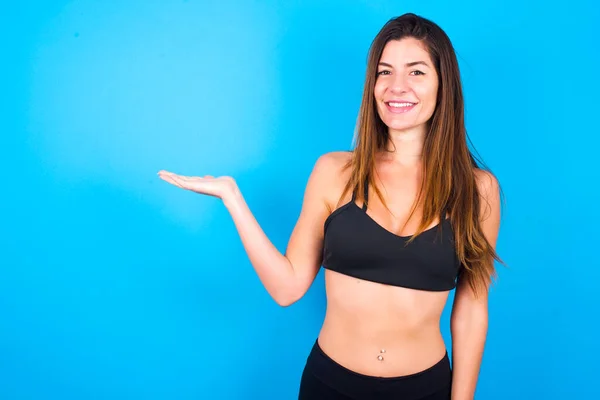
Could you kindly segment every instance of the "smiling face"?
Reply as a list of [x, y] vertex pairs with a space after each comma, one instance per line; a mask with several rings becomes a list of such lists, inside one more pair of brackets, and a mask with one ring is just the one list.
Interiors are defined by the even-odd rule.
[[377, 77], [374, 89], [374, 96], [380, 118], [391, 131], [401, 131], [425, 125], [433, 114], [436, 106], [438, 87], [438, 75], [428, 52], [420, 41], [410, 37], [399, 40], [391, 40], [385, 46], [377, 70]]

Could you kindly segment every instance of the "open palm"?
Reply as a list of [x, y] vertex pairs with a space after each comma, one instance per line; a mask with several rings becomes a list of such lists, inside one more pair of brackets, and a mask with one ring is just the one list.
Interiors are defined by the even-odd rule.
[[179, 175], [168, 171], [162, 170], [158, 172], [158, 176], [165, 181], [181, 188], [201, 194], [222, 198], [230, 194], [234, 193], [237, 187], [234, 179], [228, 176], [216, 177], [208, 175], [201, 177]]

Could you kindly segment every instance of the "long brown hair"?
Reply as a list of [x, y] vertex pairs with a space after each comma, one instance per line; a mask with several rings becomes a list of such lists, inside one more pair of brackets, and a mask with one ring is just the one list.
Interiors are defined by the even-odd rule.
[[496, 276], [494, 260], [503, 263], [483, 234], [479, 220], [480, 208], [480, 198], [475, 175], [475, 169], [483, 169], [490, 172], [471, 152], [467, 144], [468, 137], [464, 119], [464, 104], [459, 67], [453, 46], [448, 36], [440, 27], [428, 19], [409, 13], [388, 21], [374, 39], [369, 50], [365, 84], [355, 132], [353, 155], [346, 166], [351, 169], [351, 174], [339, 201], [352, 189], [358, 200], [364, 201], [364, 185], [368, 182], [382, 202], [388, 208], [374, 179], [376, 154], [386, 150], [390, 140], [388, 129], [378, 115], [374, 94], [378, 64], [385, 46], [390, 41], [410, 37], [420, 40], [426, 47], [434, 63], [439, 79], [436, 108], [428, 124], [428, 132], [425, 137], [423, 151], [423, 179], [420, 190], [408, 219], [409, 221], [418, 206], [422, 204], [423, 214], [419, 227], [408, 243], [421, 233], [438, 217], [443, 220], [449, 212], [454, 232], [454, 241], [458, 258], [461, 264], [461, 276], [466, 277], [476, 295], [482, 290], [487, 292], [492, 279]]

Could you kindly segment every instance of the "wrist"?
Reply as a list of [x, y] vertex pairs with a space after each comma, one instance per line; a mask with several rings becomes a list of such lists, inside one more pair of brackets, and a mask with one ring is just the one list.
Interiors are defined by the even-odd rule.
[[238, 207], [239, 205], [243, 203], [243, 197], [239, 189], [235, 185], [231, 190], [227, 191], [227, 192], [222, 198], [223, 203], [228, 210], [231, 211]]

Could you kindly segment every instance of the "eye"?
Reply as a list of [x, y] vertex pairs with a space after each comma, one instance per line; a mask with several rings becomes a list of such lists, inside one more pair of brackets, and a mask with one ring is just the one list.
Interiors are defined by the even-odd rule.
[[377, 72], [377, 76], [381, 75], [388, 74], [391, 72], [387, 70], [384, 70], [382, 71]]
[[414, 72], [417, 72], [421, 75], [425, 75], [422, 71], [418, 70], [415, 70], [410, 73]]

